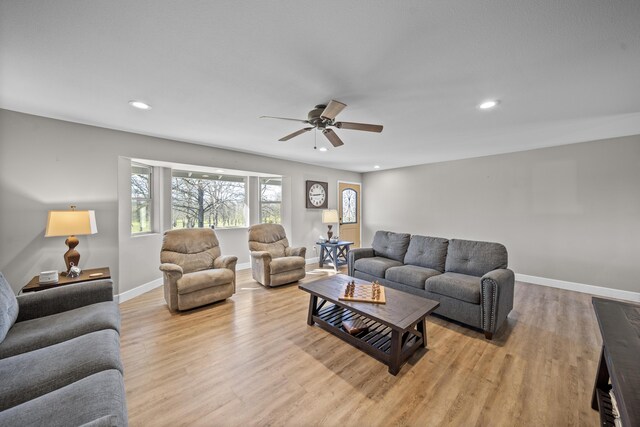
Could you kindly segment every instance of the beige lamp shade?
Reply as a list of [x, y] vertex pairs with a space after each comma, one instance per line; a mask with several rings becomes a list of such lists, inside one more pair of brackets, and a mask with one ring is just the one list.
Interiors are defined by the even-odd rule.
[[322, 215], [322, 223], [327, 224], [339, 223], [338, 213], [337, 210], [333, 209], [328, 209], [330, 210], [323, 210]]
[[68, 210], [66, 211], [49, 211], [48, 216], [45, 237], [66, 236], [82, 235], [97, 234], [97, 227], [95, 217], [95, 211], [91, 210], [82, 211], [74, 210]]

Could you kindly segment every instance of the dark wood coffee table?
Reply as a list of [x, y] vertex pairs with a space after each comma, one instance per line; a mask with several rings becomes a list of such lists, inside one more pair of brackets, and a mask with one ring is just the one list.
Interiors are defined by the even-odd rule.
[[[300, 289], [311, 294], [307, 322], [310, 326], [316, 323], [324, 329], [377, 359], [389, 366], [389, 373], [396, 375], [409, 357], [420, 348], [425, 348], [427, 343], [426, 326], [426, 317], [439, 306], [439, 302], [385, 287], [386, 304], [376, 304], [361, 302], [340, 301], [339, 297], [343, 294], [345, 285], [352, 280], [364, 284], [369, 282], [339, 274], [328, 278], [299, 286]], [[368, 325], [368, 330], [352, 336], [342, 328], [342, 320], [355, 320], [360, 319]]]

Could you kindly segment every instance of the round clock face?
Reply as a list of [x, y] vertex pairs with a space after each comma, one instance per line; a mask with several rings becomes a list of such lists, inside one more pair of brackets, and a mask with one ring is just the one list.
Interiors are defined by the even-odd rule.
[[325, 188], [319, 184], [314, 184], [310, 187], [308, 196], [309, 200], [313, 205], [318, 207], [323, 205], [326, 198]]

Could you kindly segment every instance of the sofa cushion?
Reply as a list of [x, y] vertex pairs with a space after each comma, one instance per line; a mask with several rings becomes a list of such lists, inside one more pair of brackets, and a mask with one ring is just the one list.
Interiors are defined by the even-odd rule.
[[233, 271], [225, 268], [218, 269], [211, 269], [184, 274], [181, 278], [177, 280], [177, 294], [183, 294], [189, 293], [216, 286], [225, 285], [233, 282], [234, 276]]
[[11, 287], [2, 274], [0, 272], [0, 342], [1, 344], [18, 317], [18, 305], [16, 297]]
[[410, 240], [410, 234], [404, 233], [397, 233], [386, 231], [377, 231], [374, 236], [372, 247], [376, 256], [383, 257], [401, 262], [403, 262]]
[[299, 269], [305, 269], [305, 258], [298, 256], [289, 256], [287, 257], [275, 258], [271, 260], [270, 265], [270, 270], [272, 275]]
[[0, 359], [12, 356], [55, 344], [89, 333], [106, 329], [120, 330], [120, 319], [118, 305], [111, 301], [90, 305], [52, 315], [42, 317], [15, 323], [13, 327], [9, 332], [4, 342], [0, 343]]
[[370, 258], [362, 258], [355, 261], [354, 265], [356, 270], [361, 271], [379, 278], [385, 278], [385, 271], [389, 268], [403, 265], [402, 262], [382, 257], [377, 256]]
[[56, 390], [95, 373], [110, 369], [116, 369], [122, 372], [122, 366], [119, 355], [119, 334], [113, 330], [103, 330], [88, 334], [54, 345], [0, 360], [0, 411], [7, 409]]
[[473, 241], [453, 239], [449, 241], [448, 251], [446, 260], [445, 271], [476, 276], [482, 276], [492, 270], [507, 268], [508, 257], [506, 248], [502, 244], [490, 242]]
[[481, 277], [448, 272], [427, 279], [425, 286], [425, 290], [434, 293], [450, 297], [459, 300], [475, 304], [480, 304], [481, 299], [480, 295], [481, 289]]
[[123, 378], [120, 372], [112, 369], [103, 371], [86, 377], [56, 390], [8, 409], [0, 412], [0, 425], [7, 426], [44, 426], [55, 427], [88, 425], [95, 426], [122, 426], [127, 425], [127, 413]]
[[439, 271], [432, 269], [411, 265], [403, 265], [405, 266], [392, 267], [386, 270], [385, 275], [385, 279], [400, 283], [420, 289], [424, 289], [426, 280], [430, 277], [441, 274]]
[[442, 273], [445, 271], [445, 263], [447, 254], [448, 240], [443, 238], [416, 235], [412, 236], [405, 256], [404, 263], [436, 270]]

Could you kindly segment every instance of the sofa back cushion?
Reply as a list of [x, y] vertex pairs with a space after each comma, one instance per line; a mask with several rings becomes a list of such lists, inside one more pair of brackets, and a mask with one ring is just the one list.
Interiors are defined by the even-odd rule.
[[452, 239], [449, 242], [445, 268], [446, 272], [450, 272], [470, 275], [475, 276], [482, 276], [492, 270], [507, 268], [508, 257], [506, 248], [501, 244], [497, 243]]
[[0, 343], [4, 340], [9, 330], [15, 322], [18, 316], [18, 303], [15, 295], [9, 284], [0, 272]]
[[404, 261], [405, 264], [413, 265], [427, 268], [443, 272], [445, 271], [445, 265], [447, 254], [448, 240], [443, 238], [414, 235], [411, 237], [407, 252]]
[[171, 263], [176, 264], [182, 267], [184, 273], [189, 273], [213, 268], [213, 263], [216, 258], [220, 257], [221, 251], [217, 237], [213, 229], [207, 228], [195, 228], [193, 229], [182, 229], [172, 230], [165, 232], [161, 252], [161, 263]]
[[402, 262], [404, 262], [404, 258], [410, 241], [410, 234], [404, 233], [397, 233], [386, 231], [377, 231], [374, 236], [372, 246], [375, 255]]

